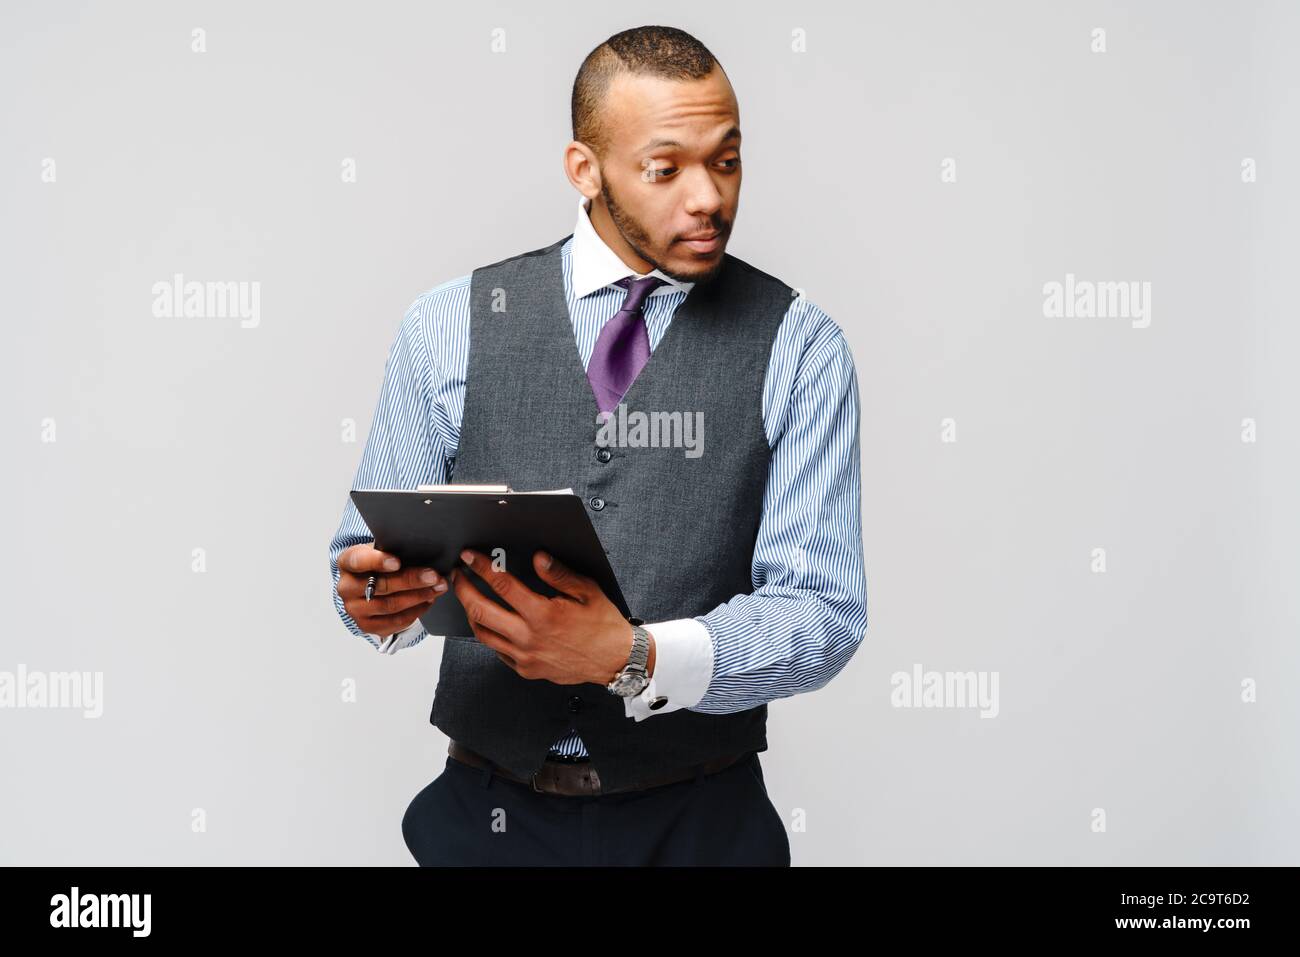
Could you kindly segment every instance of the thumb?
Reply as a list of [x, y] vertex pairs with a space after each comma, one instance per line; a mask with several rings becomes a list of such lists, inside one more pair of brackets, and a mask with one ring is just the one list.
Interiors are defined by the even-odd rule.
[[537, 573], [542, 580], [562, 593], [584, 602], [590, 597], [592, 589], [596, 587], [593, 580], [576, 572], [547, 552], [538, 550], [534, 555], [534, 566]]

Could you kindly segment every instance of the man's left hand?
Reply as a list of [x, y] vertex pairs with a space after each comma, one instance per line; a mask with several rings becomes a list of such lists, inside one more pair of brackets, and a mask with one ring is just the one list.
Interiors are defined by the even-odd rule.
[[[523, 678], [547, 680], [562, 685], [589, 683], [609, 684], [626, 665], [632, 649], [632, 626], [594, 580], [570, 569], [543, 551], [533, 555], [533, 566], [539, 578], [561, 593], [551, 598], [534, 591], [506, 570], [496, 570], [487, 555], [468, 549], [461, 555], [467, 566], [515, 611], [508, 610], [478, 591], [461, 567], [451, 573], [452, 588], [464, 609], [474, 636]], [[656, 650], [652, 637], [646, 673], [652, 676]]]

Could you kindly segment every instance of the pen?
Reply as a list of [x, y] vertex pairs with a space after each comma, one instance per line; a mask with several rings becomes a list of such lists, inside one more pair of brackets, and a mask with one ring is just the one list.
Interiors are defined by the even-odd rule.
[[365, 590], [365, 600], [368, 602], [372, 600], [377, 581], [376, 576], [374, 575], [369, 575]]

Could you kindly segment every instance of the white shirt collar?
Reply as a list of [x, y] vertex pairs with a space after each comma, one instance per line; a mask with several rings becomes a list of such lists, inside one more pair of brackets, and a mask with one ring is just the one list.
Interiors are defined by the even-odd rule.
[[[644, 278], [625, 264], [596, 231], [589, 218], [589, 199], [580, 197], [570, 253], [571, 259], [571, 281], [575, 298], [580, 299], [593, 292], [626, 277]], [[688, 293], [695, 283], [676, 281], [656, 268], [647, 274], [664, 280], [665, 284], [656, 288], [650, 295], [666, 294], [677, 291]]]

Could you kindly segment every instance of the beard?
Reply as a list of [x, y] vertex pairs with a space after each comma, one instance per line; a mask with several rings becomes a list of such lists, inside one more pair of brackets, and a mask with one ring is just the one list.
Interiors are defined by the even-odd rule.
[[[725, 255], [719, 256], [717, 262], [704, 273], [687, 274], [669, 268], [650, 252], [653, 242], [649, 234], [637, 220], [622, 209], [614, 198], [606, 180], [602, 178], [601, 193], [613, 223], [623, 239], [636, 255], [676, 281], [700, 284], [706, 283], [717, 277], [725, 263]], [[725, 240], [727, 233], [719, 219], [715, 217], [710, 226], [722, 234]]]

